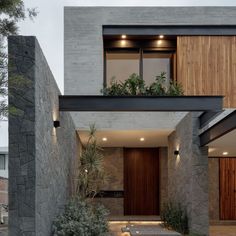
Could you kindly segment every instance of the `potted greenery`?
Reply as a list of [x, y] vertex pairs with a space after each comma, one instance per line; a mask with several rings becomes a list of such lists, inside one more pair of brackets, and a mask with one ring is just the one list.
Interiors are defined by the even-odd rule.
[[90, 128], [90, 134], [86, 145], [82, 152], [79, 165], [76, 192], [76, 194], [66, 206], [65, 210], [62, 214], [57, 217], [53, 223], [53, 236], [99, 236], [103, 236], [107, 235], [108, 231], [108, 227], [107, 218], [108, 213], [107, 209], [103, 206], [95, 203], [92, 200], [100, 188], [101, 184], [105, 182], [106, 178], [105, 172], [103, 168], [103, 159], [102, 150], [97, 144], [95, 135], [96, 129], [93, 124]]
[[146, 85], [144, 80], [138, 75], [134, 73], [130, 75], [128, 79], [127, 79], [123, 82], [117, 82], [114, 76], [111, 80], [111, 82], [110, 86], [103, 89], [100, 91], [106, 96], [133, 96], [137, 95], [144, 96], [180, 96], [184, 94], [184, 92], [181, 84], [171, 80], [167, 82], [166, 73], [164, 72], [163, 71], [160, 75], [156, 76], [155, 80], [152, 84], [148, 86]]

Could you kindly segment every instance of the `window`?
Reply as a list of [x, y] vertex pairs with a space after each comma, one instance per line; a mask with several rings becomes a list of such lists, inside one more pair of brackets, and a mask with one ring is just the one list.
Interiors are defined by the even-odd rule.
[[171, 60], [172, 54], [170, 53], [164, 53], [152, 52], [148, 51], [150, 52], [144, 52], [143, 55], [143, 79], [145, 80], [146, 84], [146, 85], [150, 85], [153, 82], [157, 75], [160, 75], [161, 72], [165, 72], [166, 74], [167, 81], [168, 81], [173, 78], [171, 78]]
[[118, 82], [126, 80], [129, 76], [133, 73], [139, 74], [139, 64], [140, 56], [138, 52], [132, 51], [134, 52], [130, 51], [122, 52], [124, 51], [116, 52], [108, 52], [110, 51], [106, 52], [106, 81], [107, 85], [110, 85], [112, 78], [113, 78]]
[[4, 154], [0, 154], [0, 170], [5, 170], [6, 168], [6, 155]]
[[118, 82], [126, 80], [132, 73], [139, 74], [141, 78], [145, 80], [146, 85], [150, 85], [161, 72], [165, 72], [167, 80], [173, 79], [172, 73], [173, 67], [173, 63], [174, 51], [164, 51], [146, 50], [140, 49], [137, 51], [130, 51], [130, 49], [124, 50], [123, 48], [120, 52], [119, 50], [111, 51], [107, 50], [105, 53], [105, 84], [110, 85], [112, 77]]

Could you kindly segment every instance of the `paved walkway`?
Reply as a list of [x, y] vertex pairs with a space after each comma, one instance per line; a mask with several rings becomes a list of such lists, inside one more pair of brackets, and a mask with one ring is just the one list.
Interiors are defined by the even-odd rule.
[[[235, 225], [233, 226], [210, 226], [210, 236], [236, 236], [236, 227]], [[121, 232], [121, 228], [126, 226], [128, 224], [124, 223], [126, 224], [119, 222], [111, 224], [110, 223], [110, 228], [112, 232], [111, 236], [130, 236], [130, 234], [128, 233], [123, 233]], [[0, 228], [0, 236], [8, 236], [7, 229], [8, 228]], [[141, 235], [140, 233], [139, 235]]]
[[[210, 236], [236, 236], [236, 226], [229, 226], [231, 225], [224, 226], [220, 225], [222, 226], [210, 226]], [[128, 233], [122, 233], [121, 230], [122, 227], [126, 227], [127, 224], [128, 226], [128, 222], [116, 222], [114, 223], [110, 223], [110, 229], [112, 233], [112, 236], [130, 236], [130, 234]], [[156, 224], [151, 224], [152, 226]], [[140, 224], [138, 223], [136, 222], [136, 224]], [[138, 234], [141, 235], [143, 234]]]

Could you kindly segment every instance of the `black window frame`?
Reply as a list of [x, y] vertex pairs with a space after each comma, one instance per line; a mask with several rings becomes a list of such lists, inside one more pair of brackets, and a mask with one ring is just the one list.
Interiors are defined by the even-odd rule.
[[106, 88], [107, 86], [107, 58], [106, 56], [107, 52], [122, 53], [127, 52], [138, 52], [140, 56], [139, 61], [139, 75], [141, 79], [145, 79], [143, 77], [143, 53], [146, 52], [150, 52], [164, 54], [169, 54], [171, 55], [170, 66], [170, 78], [174, 80], [176, 80], [177, 79], [173, 76], [177, 73], [174, 72], [176, 61], [174, 61], [174, 54], [176, 54], [176, 49], [174, 48], [163, 48], [155, 47], [157, 48], [139, 47], [129, 47], [125, 48], [117, 47], [104, 47], [104, 60], [103, 87]]

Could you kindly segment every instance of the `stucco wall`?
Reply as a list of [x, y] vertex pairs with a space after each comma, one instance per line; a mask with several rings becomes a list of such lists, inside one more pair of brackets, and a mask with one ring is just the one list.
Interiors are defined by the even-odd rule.
[[[208, 151], [206, 147], [202, 148], [199, 147], [198, 126], [199, 128], [198, 117], [198, 113], [189, 113], [178, 125], [175, 130], [168, 138], [169, 145], [168, 146], [168, 196], [169, 200], [176, 203], [180, 203], [186, 208], [189, 221], [189, 227], [191, 232], [199, 233], [204, 235], [208, 235], [209, 220], [208, 213]], [[174, 155], [174, 150], [179, 150], [179, 156]]]
[[210, 158], [208, 159], [209, 167], [209, 216], [210, 220], [216, 221], [219, 220], [219, 158]]
[[[73, 122], [69, 113], [58, 113], [58, 96], [60, 92], [58, 88], [37, 41], [35, 37], [25, 37], [20, 36], [9, 38], [9, 72], [10, 78], [21, 75], [23, 82], [16, 90], [12, 87], [13, 83], [10, 79], [10, 91], [11, 95], [9, 101], [10, 105], [15, 106], [18, 110], [16, 115], [10, 114], [9, 121], [9, 231], [9, 236], [25, 235], [30, 236], [47, 236], [51, 235], [51, 228], [53, 220], [63, 208], [73, 190], [73, 174], [77, 170], [74, 169], [77, 158], [78, 147], [77, 142], [78, 142]], [[55, 129], [52, 122], [58, 118], [61, 123], [61, 128]]]

